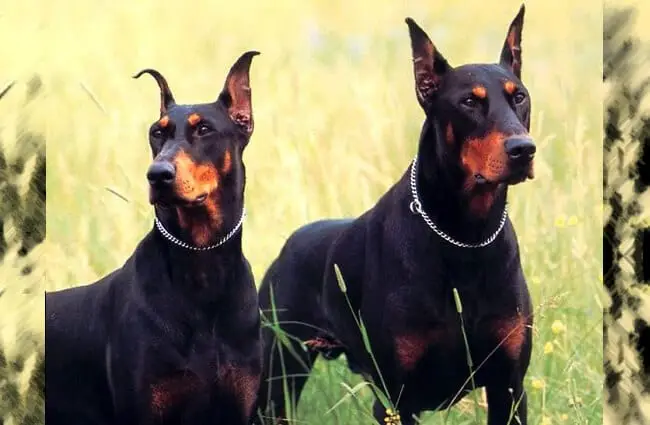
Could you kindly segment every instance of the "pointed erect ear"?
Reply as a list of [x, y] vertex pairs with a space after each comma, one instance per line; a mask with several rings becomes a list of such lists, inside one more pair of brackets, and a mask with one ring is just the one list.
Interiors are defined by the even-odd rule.
[[416, 92], [417, 98], [421, 106], [426, 110], [430, 104], [432, 96], [438, 88], [445, 73], [452, 68], [443, 56], [437, 50], [427, 35], [416, 23], [412, 18], [406, 18], [406, 22], [409, 28], [411, 42]]
[[253, 57], [260, 54], [256, 51], [248, 51], [239, 58], [231, 68], [225, 82], [224, 88], [218, 98], [217, 102], [221, 102], [225, 105], [232, 120], [248, 135], [252, 133], [254, 125], [253, 120], [251, 95], [249, 71]]
[[153, 69], [144, 69], [132, 77], [136, 79], [146, 73], [150, 75], [156, 80], [160, 90], [160, 95], [161, 99], [160, 108], [161, 117], [166, 114], [168, 109], [175, 104], [174, 98], [164, 77], [157, 71]]
[[510, 25], [502, 50], [500, 58], [500, 65], [510, 70], [517, 78], [521, 78], [521, 73], [522, 61], [521, 54], [522, 52], [521, 47], [523, 23], [525, 11], [525, 5], [522, 5], [518, 13]]

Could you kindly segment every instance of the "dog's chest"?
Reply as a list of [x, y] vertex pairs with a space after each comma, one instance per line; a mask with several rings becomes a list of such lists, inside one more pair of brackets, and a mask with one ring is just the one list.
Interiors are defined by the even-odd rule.
[[[194, 418], [207, 418], [211, 412], [221, 409], [229, 409], [239, 411], [249, 411], [253, 404], [259, 383], [259, 378], [249, 370], [232, 362], [228, 362], [218, 365], [212, 365], [212, 374], [201, 376], [189, 370], [178, 370], [153, 379], [150, 388], [150, 412], [154, 418], [174, 421], [185, 415], [184, 411], [191, 412]], [[231, 405], [233, 400], [237, 401], [235, 406]]]
[[467, 350], [479, 355], [494, 351], [505, 354], [513, 360], [517, 360], [520, 356], [526, 333], [527, 323], [523, 315], [515, 314], [486, 318], [482, 321], [470, 324], [464, 323], [440, 323], [427, 328], [421, 327], [405, 330], [396, 334], [394, 338], [395, 354], [402, 368], [408, 371], [413, 370], [417, 364], [427, 357], [434, 357], [442, 359], [457, 359], [459, 354], [464, 355]]
[[[196, 334], [188, 345], [181, 348], [167, 345], [165, 356], [151, 352], [152, 366], [142, 377], [142, 386], [148, 396], [149, 414], [160, 420], [170, 421], [185, 420], [188, 413], [193, 418], [199, 418], [213, 410], [220, 399], [235, 399], [245, 401], [252, 397], [255, 377], [239, 363], [236, 362], [237, 358], [243, 356], [218, 337], [210, 334]], [[159, 364], [155, 365], [156, 356]], [[164, 364], [161, 359], [168, 359]]]
[[467, 369], [467, 350], [472, 354], [473, 361], [481, 361], [490, 355], [506, 356], [506, 358], [515, 361], [520, 357], [525, 340], [528, 322], [523, 307], [519, 306], [516, 299], [509, 300], [507, 296], [502, 297], [501, 303], [495, 303], [491, 297], [474, 294], [464, 297], [464, 301], [453, 295], [453, 291], [446, 296], [442, 293], [433, 296], [416, 291], [405, 295], [403, 300], [393, 296], [393, 302], [390, 308], [398, 310], [396, 314], [387, 316], [395, 318], [396, 322], [393, 326], [393, 344], [395, 357], [401, 369], [407, 372], [414, 372], [422, 366], [426, 368], [440, 368], [442, 373], [449, 368], [458, 368]]

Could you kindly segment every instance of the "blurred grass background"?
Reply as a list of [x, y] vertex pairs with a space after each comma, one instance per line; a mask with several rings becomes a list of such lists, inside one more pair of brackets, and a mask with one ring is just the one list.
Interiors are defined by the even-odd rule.
[[42, 294], [45, 270], [42, 266], [42, 242], [45, 235], [45, 141], [41, 126], [34, 122], [32, 114], [35, 105], [43, 99], [42, 82], [36, 73], [23, 79], [5, 83], [0, 90], [0, 110], [3, 118], [0, 124], [0, 423], [28, 425], [42, 423], [43, 359], [43, 322], [42, 318], [43, 304]]
[[650, 27], [645, 23], [650, 22], [650, 6], [644, 0], [607, 0], [603, 3], [605, 8], [629, 8], [634, 10], [636, 17], [628, 24], [628, 32], [641, 40], [646, 41], [650, 40]]
[[[0, 256], [0, 425], [29, 425], [42, 423], [43, 358], [43, 292], [45, 275], [42, 258], [45, 250], [38, 242], [45, 233], [44, 215], [45, 211], [44, 199], [39, 192], [45, 182], [32, 179], [38, 172], [39, 161], [45, 156], [45, 128], [46, 90], [40, 75], [43, 63], [39, 57], [41, 34], [37, 29], [41, 22], [39, 13], [28, 14], [28, 10], [37, 10], [34, 4], [25, 3], [20, 5], [2, 2], [0, 8], [0, 54], [2, 61], [0, 73], [0, 90], [12, 85], [0, 101], [0, 223], [6, 248]], [[32, 233], [26, 238], [37, 244], [26, 256], [19, 255], [27, 233]]]
[[[635, 189], [636, 167], [648, 167], [641, 154], [649, 149], [648, 142], [650, 127], [650, 105], [648, 64], [650, 60], [650, 28], [646, 25], [650, 17], [650, 4], [637, 0], [607, 0], [605, 6], [604, 61], [608, 70], [605, 85], [605, 107], [608, 113], [605, 117], [609, 135], [619, 134], [606, 139], [606, 168], [605, 219], [611, 243], [620, 255], [613, 257], [613, 270], [606, 270], [605, 281], [609, 288], [605, 303], [605, 323], [606, 341], [604, 357], [607, 387], [604, 424], [646, 425], [650, 423], [650, 379], [648, 368], [650, 353], [642, 335], [648, 333], [650, 319], [648, 282], [639, 281], [634, 270], [639, 261], [648, 262], [647, 258], [638, 258], [629, 247], [639, 248], [635, 239], [642, 229], [650, 227], [650, 189], [641, 185]], [[624, 214], [615, 213], [620, 207]]]
[[[5, 64], [0, 81], [39, 70], [47, 90], [34, 108], [34, 125], [44, 129], [48, 143], [48, 239], [42, 248], [47, 276], [43, 289], [51, 290], [93, 281], [120, 266], [152, 224], [152, 211], [147, 202], [145, 171], [151, 159], [145, 135], [158, 110], [158, 90], [153, 80], [129, 78], [139, 69], [152, 66], [165, 74], [179, 103], [215, 100], [230, 65], [246, 49], [262, 51], [252, 64], [251, 81], [256, 128], [244, 157], [248, 174], [246, 198], [249, 215], [244, 228], [244, 249], [258, 281], [286, 238], [297, 226], [324, 217], [357, 216], [371, 206], [406, 169], [415, 151], [423, 114], [414, 96], [409, 39], [404, 17], [411, 16], [424, 28], [451, 64], [497, 60], [508, 26], [521, 4], [517, 1], [436, 2], [417, 0], [385, 2], [312, 0], [159, 2], [148, 0], [136, 2], [95, 0], [47, 2], [4, 2], [0, 7], [0, 38], [0, 50]], [[537, 142], [536, 179], [510, 191], [510, 213], [520, 240], [522, 257], [536, 308], [535, 348], [528, 378], [530, 424], [599, 424], [602, 420], [602, 254], [600, 234], [602, 215], [602, 7], [590, 1], [530, 0], [527, 4], [523, 38], [523, 78], [533, 98], [532, 133]], [[342, 383], [356, 384], [340, 362], [320, 363], [307, 387], [298, 413], [302, 424], [349, 424], [371, 405], [371, 394], [361, 392], [361, 400], [345, 401], [330, 414], [323, 414], [346, 394]], [[43, 311], [23, 297], [4, 307], [2, 326], [41, 327]], [[452, 410], [448, 424], [475, 424], [474, 411], [468, 404]], [[424, 424], [444, 424], [444, 414], [423, 416]], [[13, 109], [3, 102], [0, 106], [6, 117]], [[21, 346], [7, 338], [8, 350]]]

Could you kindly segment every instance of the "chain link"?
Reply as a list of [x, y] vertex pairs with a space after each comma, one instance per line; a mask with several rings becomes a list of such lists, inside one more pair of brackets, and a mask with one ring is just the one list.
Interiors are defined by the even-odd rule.
[[420, 215], [428, 226], [440, 237], [451, 244], [463, 248], [481, 248], [487, 246], [493, 242], [502, 230], [505, 224], [507, 217], [507, 210], [505, 206], [497, 230], [489, 237], [480, 243], [472, 244], [461, 242], [454, 239], [439, 229], [423, 209], [418, 195], [416, 181], [417, 174], [416, 170], [417, 164], [417, 154], [411, 163], [410, 180], [410, 186], [413, 199], [409, 204], [409, 208], [412, 213]]
[[204, 247], [199, 247], [188, 244], [171, 235], [169, 231], [162, 225], [157, 216], [154, 219], [156, 227], [165, 238], [174, 244], [186, 249], [194, 251], [205, 251], [214, 249], [224, 244], [237, 233], [240, 229], [246, 216], [246, 212], [243, 208], [240, 219], [233, 229], [216, 243], [212, 245]]

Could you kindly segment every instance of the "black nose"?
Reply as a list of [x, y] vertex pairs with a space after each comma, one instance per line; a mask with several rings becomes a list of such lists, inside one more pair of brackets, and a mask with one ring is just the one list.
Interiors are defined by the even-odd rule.
[[175, 173], [176, 171], [174, 166], [172, 163], [165, 161], [156, 161], [152, 163], [147, 172], [147, 179], [151, 185], [168, 185], [172, 183], [175, 179]]
[[505, 143], [505, 150], [507, 154], [511, 160], [528, 160], [532, 159], [536, 151], [536, 147], [532, 140], [528, 138], [513, 137], [506, 140]]

